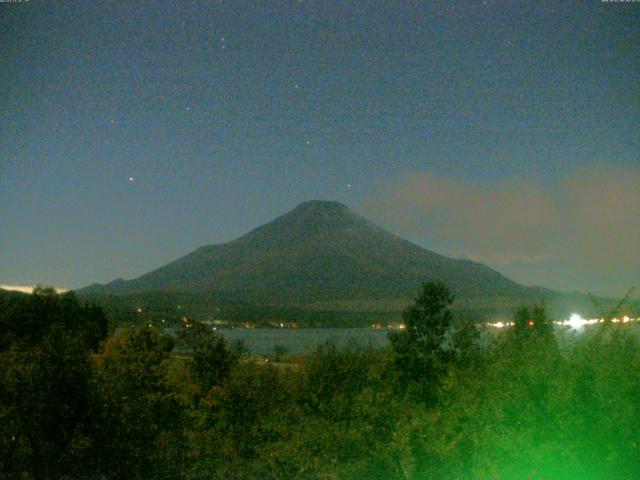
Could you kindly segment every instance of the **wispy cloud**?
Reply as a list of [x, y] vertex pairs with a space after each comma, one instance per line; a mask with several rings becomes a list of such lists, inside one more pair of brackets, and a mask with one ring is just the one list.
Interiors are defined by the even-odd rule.
[[489, 263], [527, 283], [545, 283], [558, 288], [590, 288], [601, 291], [619, 290], [621, 286], [639, 280], [640, 264], [640, 168], [607, 168], [601, 167], [577, 170], [554, 182], [545, 184], [531, 179], [499, 179], [480, 182], [436, 175], [425, 171], [407, 172], [393, 179], [367, 199], [361, 209], [365, 214], [398, 231], [446, 253]]
[[[36, 286], [13, 285], [0, 285], [0, 289], [5, 290], [12, 291], [16, 291], [31, 294]], [[55, 288], [57, 293], [63, 293], [68, 291], [68, 289]]]

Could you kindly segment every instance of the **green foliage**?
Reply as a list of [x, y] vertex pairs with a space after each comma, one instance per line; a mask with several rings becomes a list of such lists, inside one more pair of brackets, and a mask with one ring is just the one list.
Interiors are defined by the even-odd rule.
[[73, 293], [57, 295], [52, 288], [37, 287], [32, 295], [21, 295], [7, 298], [0, 312], [0, 349], [4, 349], [14, 343], [22, 343], [28, 345], [35, 345], [39, 343], [55, 328], [60, 328], [79, 337], [85, 345], [95, 351], [98, 347], [100, 341], [107, 336], [107, 318], [101, 309], [92, 305], [81, 305]]
[[162, 352], [166, 354], [174, 350], [176, 343], [175, 339], [172, 335], [168, 334], [164, 334], [159, 337], [160, 348]]
[[372, 363], [376, 361], [376, 354], [369, 349], [363, 348], [354, 343], [350, 343], [341, 349], [333, 342], [326, 342], [304, 358], [302, 366], [301, 379], [303, 383], [301, 393], [301, 400], [307, 411], [332, 419], [349, 421], [355, 398], [368, 383], [367, 375]]
[[239, 357], [248, 353], [248, 347], [246, 346], [246, 342], [242, 339], [237, 339], [233, 344], [231, 348], [234, 353]]
[[531, 330], [530, 325], [531, 318], [531, 314], [528, 306], [523, 305], [516, 310], [514, 317], [514, 334], [516, 338], [520, 340], [524, 340], [528, 338]]
[[277, 363], [278, 362], [282, 360], [284, 356], [288, 353], [289, 349], [284, 345], [281, 344], [277, 344], [273, 346], [274, 359]]
[[[0, 298], [0, 318], [8, 327], [0, 353], [0, 478], [47, 479], [278, 479], [411, 480], [428, 479], [635, 479], [640, 468], [640, 344], [636, 325], [621, 324], [587, 327], [582, 335], [556, 330], [555, 335], [543, 305], [522, 308], [515, 314], [515, 329], [488, 334], [471, 322], [453, 323], [448, 310], [453, 297], [442, 284], [426, 284], [414, 305], [405, 312], [406, 329], [382, 352], [352, 344], [341, 347], [329, 342], [298, 358], [290, 356], [276, 364], [240, 356], [207, 326], [192, 322], [180, 332], [179, 341], [193, 352], [171, 354], [175, 342], [150, 327], [123, 327], [91, 353], [96, 340], [87, 334], [102, 316], [72, 298], [44, 290], [34, 296]], [[18, 319], [26, 321], [23, 326], [10, 326]]]
[[494, 342], [491, 349], [472, 364], [450, 370], [439, 393], [440, 401], [436, 409], [422, 409], [410, 418], [400, 422], [397, 434], [397, 454], [406, 478], [443, 478], [504, 479], [537, 478], [571, 479], [576, 478], [611, 479], [633, 478], [640, 467], [636, 435], [640, 419], [638, 406], [640, 351], [635, 335], [620, 328], [609, 334], [598, 327], [575, 341], [572, 348], [561, 352], [543, 336], [532, 335], [526, 342], [515, 342], [509, 334]]
[[229, 349], [223, 336], [217, 334], [204, 324], [193, 322], [183, 328], [181, 336], [186, 339], [186, 343], [193, 351], [192, 357], [191, 370], [194, 378], [201, 391], [205, 395], [212, 387], [221, 385], [229, 376], [239, 357], [237, 353]]
[[421, 291], [414, 304], [407, 308], [403, 314], [405, 329], [400, 333], [393, 333], [389, 335], [394, 356], [394, 364], [399, 373], [401, 383], [405, 386], [413, 384], [425, 402], [432, 403], [435, 399], [435, 391], [438, 380], [444, 373], [448, 362], [451, 358], [453, 353], [446, 345], [446, 336], [451, 325], [452, 315], [449, 309], [454, 297], [449, 290], [442, 282], [435, 281], [424, 284]]
[[0, 313], [3, 328], [0, 355], [0, 446], [0, 478], [52, 479], [67, 478], [178, 478], [181, 452], [183, 407], [165, 384], [162, 364], [166, 353], [173, 345], [149, 328], [127, 328], [107, 340], [97, 355], [91, 355], [106, 334], [106, 317], [98, 307], [80, 305], [73, 294], [58, 295], [51, 289], [38, 288], [33, 295], [16, 296], [4, 301]]
[[530, 307], [525, 305], [520, 306], [516, 311], [514, 315], [514, 324], [513, 335], [518, 342], [526, 342], [530, 340], [534, 337], [543, 337], [552, 342], [554, 341], [553, 334], [553, 323], [546, 311], [545, 303], [537, 303]]
[[451, 332], [451, 345], [456, 363], [463, 364], [468, 364], [474, 361], [476, 357], [481, 351], [480, 343], [482, 339], [479, 327], [476, 323], [470, 320], [464, 320]]
[[82, 477], [90, 474], [94, 468], [90, 459], [93, 453], [90, 417], [90, 372], [89, 353], [106, 336], [106, 318], [99, 309], [80, 305], [72, 294], [57, 295], [53, 289], [37, 288], [33, 295], [21, 295], [6, 299], [0, 310], [0, 420], [0, 477], [59, 478], [66, 476]]
[[34, 346], [15, 345], [0, 353], [0, 459], [0, 478], [4, 475], [17, 478], [25, 474], [30, 478], [55, 479], [71, 475], [84, 476], [92, 470], [88, 463], [91, 452], [89, 413], [89, 387], [90, 369], [86, 347], [75, 337], [59, 329], [53, 329]]
[[128, 327], [107, 341], [101, 353], [94, 359], [94, 375], [92, 381], [93, 408], [92, 421], [95, 431], [95, 440], [99, 450], [100, 471], [107, 478], [178, 478], [180, 474], [179, 466], [182, 454], [184, 406], [180, 402], [178, 394], [170, 386], [166, 380], [163, 361], [165, 353], [161, 338], [155, 330], [143, 327]]
[[534, 305], [531, 311], [531, 320], [533, 323], [533, 329], [538, 336], [550, 338], [553, 333], [553, 324], [551, 320], [547, 315], [545, 306], [542, 302]]

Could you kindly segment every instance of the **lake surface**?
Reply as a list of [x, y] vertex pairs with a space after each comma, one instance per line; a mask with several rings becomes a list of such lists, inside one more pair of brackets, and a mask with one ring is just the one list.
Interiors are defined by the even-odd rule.
[[243, 341], [250, 354], [273, 354], [275, 345], [283, 346], [288, 354], [297, 354], [304, 353], [327, 341], [332, 341], [340, 345], [344, 345], [351, 341], [363, 346], [370, 346], [376, 349], [384, 348], [388, 343], [387, 335], [390, 330], [386, 329], [360, 328], [338, 329], [327, 328], [319, 329], [312, 328], [298, 329], [253, 329], [236, 328], [232, 329], [219, 329], [218, 333], [224, 336], [231, 347], [238, 339]]

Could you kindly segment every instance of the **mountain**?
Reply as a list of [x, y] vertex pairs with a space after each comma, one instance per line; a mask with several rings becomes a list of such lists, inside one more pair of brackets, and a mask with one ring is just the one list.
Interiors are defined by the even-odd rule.
[[553, 296], [554, 292], [540, 288], [522, 286], [485, 265], [467, 260], [449, 258], [415, 245], [374, 225], [341, 203], [326, 201], [308, 201], [270, 222], [228, 243], [204, 246], [166, 265], [132, 280], [117, 280], [105, 285], [94, 284], [78, 292], [84, 294], [128, 295], [149, 292], [215, 292], [229, 298], [264, 304], [302, 305], [359, 308], [366, 305], [404, 305], [414, 297], [422, 282], [438, 278], [448, 284], [462, 304], [473, 305], [520, 302]]

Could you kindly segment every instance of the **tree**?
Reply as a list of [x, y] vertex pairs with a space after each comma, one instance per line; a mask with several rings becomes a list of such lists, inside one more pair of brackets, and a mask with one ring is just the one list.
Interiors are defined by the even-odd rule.
[[533, 328], [536, 333], [539, 337], [549, 337], [553, 335], [553, 324], [550, 318], [548, 317], [544, 303], [540, 303], [534, 305], [531, 311], [531, 320], [533, 323]]
[[96, 351], [100, 342], [107, 336], [107, 319], [102, 309], [93, 305], [81, 305], [72, 291], [58, 296], [52, 288], [37, 287], [32, 295], [19, 295], [8, 299], [0, 313], [0, 350], [13, 343], [17, 342], [29, 345], [39, 344], [45, 336], [49, 334], [52, 329], [60, 328], [77, 337], [89, 348]]
[[354, 399], [367, 384], [367, 372], [375, 358], [373, 352], [369, 349], [361, 347], [353, 341], [348, 343], [341, 349], [335, 342], [327, 341], [320, 345], [312, 352], [304, 357], [301, 370], [303, 382], [302, 384], [301, 401], [309, 412], [330, 418], [350, 421]]
[[514, 334], [516, 341], [520, 342], [526, 339], [530, 339], [534, 336], [537, 338], [545, 338], [549, 339], [553, 334], [553, 323], [547, 314], [545, 304], [543, 303], [538, 303], [530, 307], [523, 305], [517, 309], [514, 315]]
[[394, 363], [399, 375], [401, 385], [405, 387], [409, 384], [415, 382], [419, 384], [420, 395], [427, 404], [435, 402], [435, 389], [439, 379], [446, 370], [446, 366], [452, 355], [452, 351], [446, 345], [446, 336], [451, 324], [452, 316], [449, 308], [455, 298], [445, 284], [439, 281], [433, 281], [424, 284], [414, 304], [408, 307], [403, 313], [403, 317], [405, 328], [401, 333], [391, 333], [389, 337], [394, 355]]
[[90, 382], [91, 372], [89, 354], [106, 335], [106, 318], [100, 308], [81, 306], [73, 294], [57, 295], [53, 289], [37, 288], [33, 295], [21, 295], [7, 299], [0, 313], [0, 419], [0, 478], [81, 478], [95, 473], [93, 441], [90, 418]]
[[192, 324], [190, 328], [197, 332], [192, 343], [193, 354], [191, 366], [191, 370], [194, 378], [200, 388], [201, 392], [206, 395], [209, 390], [214, 386], [220, 386], [229, 376], [233, 367], [237, 363], [239, 356], [237, 353], [229, 349], [224, 338], [208, 329], [202, 324]]
[[274, 356], [274, 361], [279, 362], [280, 362], [285, 355], [289, 352], [289, 349], [284, 345], [280, 344], [276, 344], [273, 348]]
[[531, 314], [529, 308], [525, 305], [521, 305], [516, 311], [514, 315], [514, 324], [515, 330], [522, 333], [528, 331], [530, 326], [529, 323], [531, 319]]
[[180, 401], [178, 393], [170, 385], [165, 375], [163, 341], [156, 330], [148, 327], [124, 327], [118, 335], [109, 338], [99, 355], [95, 357], [92, 387], [92, 423], [100, 472], [104, 478], [126, 478], [135, 479], [158, 478], [180, 478], [182, 465], [183, 448], [184, 408]]
[[238, 339], [234, 341], [232, 347], [232, 351], [239, 357], [241, 357], [249, 352], [248, 348], [245, 341], [242, 339]]
[[453, 349], [457, 363], [465, 365], [469, 364], [480, 351], [480, 342], [481, 334], [476, 323], [470, 320], [465, 320], [458, 325], [452, 333], [451, 337]]

